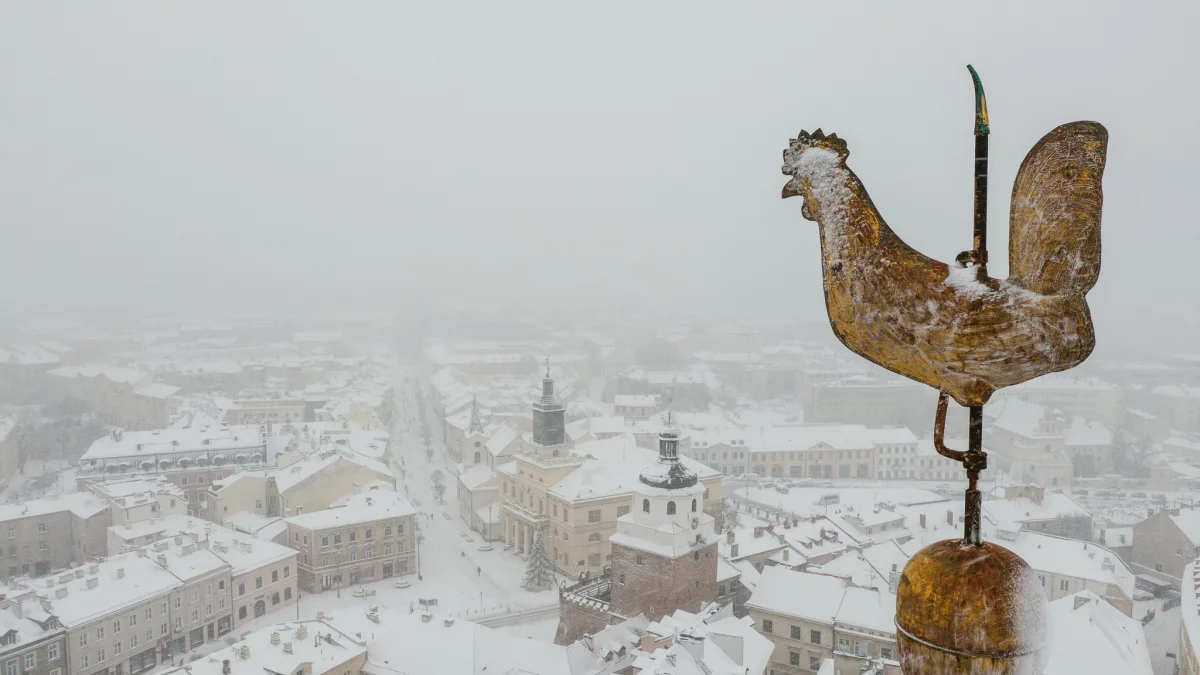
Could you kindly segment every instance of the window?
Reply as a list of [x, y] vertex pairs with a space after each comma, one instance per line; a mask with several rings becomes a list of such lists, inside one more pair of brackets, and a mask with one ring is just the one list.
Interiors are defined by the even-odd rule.
[[24, 655], [24, 668], [27, 670], [31, 670], [36, 667], [36, 652], [29, 652]]
[[188, 478], [186, 477], [182, 477], [181, 480], [181, 486], [187, 486], [188, 484]]
[[697, 509], [697, 500], [693, 499], [691, 503], [691, 511], [696, 513]]
[[239, 596], [245, 594], [245, 587], [244, 583], [239, 583], [238, 588], [238, 592]]
[[773, 621], [769, 619], [763, 619], [762, 624], [762, 631], [765, 633], [773, 633]]
[[800, 640], [802, 639], [802, 630], [800, 626], [790, 625], [790, 635], [791, 639]]
[[591, 567], [596, 567], [600, 566], [600, 554], [590, 554], [588, 557], [588, 565]]
[[286, 578], [290, 577], [290, 566], [285, 566], [284, 569], [284, 575], [283, 573], [284, 578]]
[[61, 656], [60, 648], [60, 644], [57, 642], [50, 644], [47, 651], [48, 660], [57, 660]]
[[862, 657], [866, 657], [866, 648], [864, 643], [856, 640], [854, 643], [854, 652], [856, 656]]
[[115, 634], [121, 632], [121, 623], [119, 619], [113, 622], [113, 633]]
[[893, 658], [892, 647], [880, 647], [880, 659], [892, 660]]
[[132, 626], [136, 626], [137, 622], [137, 616], [135, 612], [128, 617], [128, 625]]
[[638, 566], [643, 565], [643, 558], [642, 554], [638, 553], [637, 555], [636, 553], [635, 561]]
[[153, 640], [152, 629], [147, 629], [145, 639], [147, 643], [151, 642]]
[[280, 601], [280, 596], [277, 592], [272, 594], [272, 605], [277, 605]]
[[674, 501], [670, 501], [667, 503], [666, 512], [669, 516], [670, 515], [676, 514], [676, 506]]
[[800, 666], [800, 657], [801, 655], [797, 652], [789, 652], [789, 664], [793, 666]]
[[164, 623], [161, 624], [160, 629], [160, 635], [167, 635], [168, 633], [168, 624], [164, 622]]
[[145, 611], [145, 619], [147, 620], [151, 620], [153, 615], [152, 612], [153, 612], [152, 607], [148, 607]]
[[134, 634], [130, 638], [130, 648], [132, 649], [137, 647], [139, 643], [138, 635]]
[[105, 629], [102, 625], [96, 628], [96, 638], [99, 640], [103, 640], [105, 637]]
[[256, 580], [256, 589], [261, 588], [262, 586], [262, 577], [257, 575]]
[[642, 508], [643, 512], [648, 513], [650, 512], [650, 504], [648, 499], [644, 499], [643, 501]]
[[261, 500], [256, 500], [256, 509], [261, 510], [263, 507], [263, 501]]
[[601, 535], [598, 533], [593, 533], [589, 535], [588, 540], [590, 542], [601, 542]]
[[46, 525], [43, 523], [39, 523], [37, 526], [37, 532], [40, 533], [45, 533], [46, 531]]
[[291, 587], [286, 587], [284, 590], [284, 599], [289, 601], [292, 597], [292, 592]]
[[181, 596], [176, 596], [174, 599], [174, 608], [176, 609], [180, 609], [181, 607], [181, 603], [182, 599]]
[[107, 656], [106, 648], [102, 648], [98, 650], [97, 659], [97, 663], [101, 663], [106, 660]]
[[588, 523], [599, 523], [601, 519], [601, 510], [597, 509], [588, 511]]
[[239, 608], [239, 610], [238, 615], [239, 619], [245, 619], [247, 615], [247, 610], [245, 606], [243, 606]]
[[81, 666], [84, 668], [88, 668], [90, 664], [89, 656], [85, 653], [81, 658]]
[[121, 641], [117, 641], [114, 646], [114, 654], [120, 654], [122, 651], [122, 643]]
[[402, 535], [404, 532], [404, 527], [403, 523], [397, 523], [396, 526], [396, 531], [397, 535]]
[[278, 576], [278, 570], [272, 570], [272, 583], [277, 582], [279, 577]]
[[619, 518], [624, 515], [628, 514], [632, 508], [629, 506], [619, 506], [617, 509], [617, 517]]
[[192, 612], [192, 621], [194, 622], [199, 620], [199, 610], [197, 609], [193, 609]]
[[812, 644], [819, 645], [821, 644], [821, 632], [818, 630], [810, 630], [810, 641]]
[[206, 583], [205, 592], [205, 596], [211, 596], [213, 588], [211, 583], [207, 584]]
[[322, 541], [321, 545], [324, 546], [328, 546], [329, 544], [329, 540], [328, 536], [322, 536], [321, 541]]
[[15, 528], [10, 527], [8, 531], [8, 538], [10, 539], [14, 539], [15, 537]]
[[838, 638], [838, 650], [844, 652], [849, 652], [850, 648], [850, 644], [848, 638]]
[[819, 671], [821, 667], [822, 663], [822, 659], [820, 657], [810, 656], [809, 659], [809, 670], [815, 671]]
[[1069, 581], [1067, 580], [1060, 580], [1060, 590], [1063, 591], [1067, 591], [1069, 588]]
[[334, 545], [338, 545], [342, 543], [342, 535], [340, 534], [335, 534], [333, 537], [333, 541]]
[[44, 542], [39, 542], [39, 551], [46, 551], [48, 550], [46, 542], [42, 541]]

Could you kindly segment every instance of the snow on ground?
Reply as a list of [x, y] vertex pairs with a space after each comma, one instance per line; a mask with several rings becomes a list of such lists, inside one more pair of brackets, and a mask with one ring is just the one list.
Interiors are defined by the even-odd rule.
[[0, 501], [15, 501], [42, 497], [47, 493], [70, 494], [78, 491], [75, 479], [77, 468], [74, 464], [63, 460], [41, 460], [31, 459], [24, 465], [24, 472], [14, 474], [7, 484], [0, 492]]

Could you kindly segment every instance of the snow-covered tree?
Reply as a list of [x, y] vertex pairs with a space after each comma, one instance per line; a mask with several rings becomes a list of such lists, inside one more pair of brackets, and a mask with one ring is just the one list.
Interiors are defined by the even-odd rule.
[[738, 511], [736, 502], [726, 499], [722, 504], [714, 515], [716, 531], [723, 534], [729, 531], [737, 529], [740, 525], [740, 515]]
[[535, 535], [527, 566], [523, 587], [527, 590], [534, 591], [548, 590], [553, 587], [554, 579], [553, 567], [547, 556], [541, 533], [539, 530]]

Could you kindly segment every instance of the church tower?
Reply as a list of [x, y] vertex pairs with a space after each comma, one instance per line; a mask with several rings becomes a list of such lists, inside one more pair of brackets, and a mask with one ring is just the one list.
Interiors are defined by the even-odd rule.
[[612, 552], [610, 586], [611, 612], [622, 617], [633, 617], [640, 613], [654, 621], [679, 609], [698, 613], [704, 603], [717, 601], [717, 538], [713, 518], [703, 512], [704, 490], [696, 475], [683, 466], [678, 454], [679, 436], [668, 412], [667, 425], [659, 435], [659, 455], [657, 463], [644, 469], [632, 491], [630, 512], [617, 519], [617, 532], [611, 536]]
[[565, 417], [565, 407], [555, 393], [553, 380], [550, 374], [549, 359], [547, 359], [545, 376], [542, 381], [542, 396], [532, 404], [532, 443], [541, 448], [557, 448], [566, 444]]

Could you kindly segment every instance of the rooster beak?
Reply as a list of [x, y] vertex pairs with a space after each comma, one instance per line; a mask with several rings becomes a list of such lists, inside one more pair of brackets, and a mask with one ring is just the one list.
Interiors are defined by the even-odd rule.
[[803, 194], [798, 178], [794, 177], [786, 183], [782, 191], [782, 198], [785, 199]]

